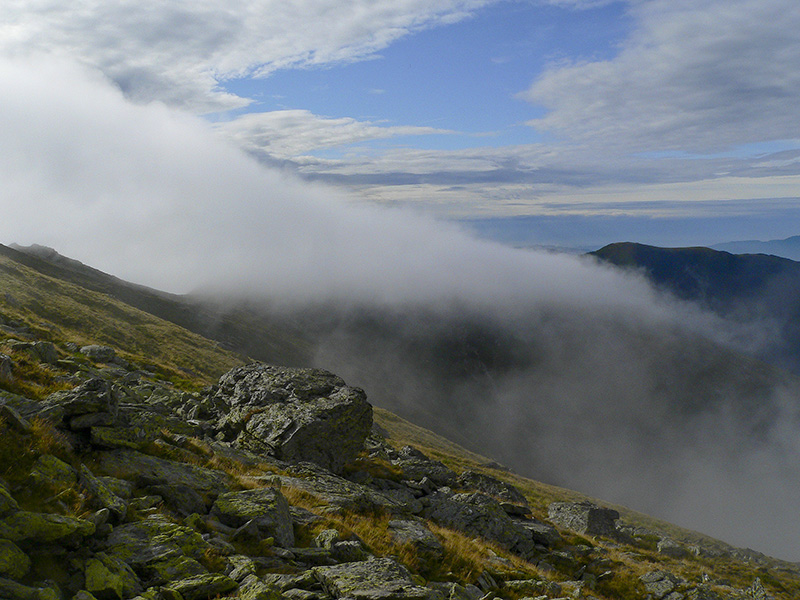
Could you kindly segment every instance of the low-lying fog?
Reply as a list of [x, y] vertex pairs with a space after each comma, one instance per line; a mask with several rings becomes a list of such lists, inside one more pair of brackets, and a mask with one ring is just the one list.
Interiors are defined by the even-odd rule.
[[85, 263], [129, 280], [178, 293], [200, 287], [228, 297], [263, 298], [289, 312], [325, 305], [329, 312], [320, 327], [315, 362], [365, 388], [372, 401], [410, 417], [532, 477], [574, 488], [782, 558], [795, 559], [800, 523], [796, 518], [800, 477], [797, 389], [792, 382], [779, 383], [767, 368], [720, 349], [756, 347], [773, 329], [729, 324], [656, 294], [644, 281], [575, 257], [515, 250], [469, 237], [458, 229], [406, 211], [381, 209], [360, 204], [333, 190], [305, 183], [286, 173], [268, 170], [216, 137], [205, 123], [156, 105], [132, 105], [107, 81], [69, 62], [0, 60], [0, 135], [3, 211], [0, 242], [43, 243]]

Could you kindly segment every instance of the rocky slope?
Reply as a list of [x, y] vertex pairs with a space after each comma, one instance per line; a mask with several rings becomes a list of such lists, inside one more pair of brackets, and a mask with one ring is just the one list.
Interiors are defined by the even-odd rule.
[[245, 363], [197, 337], [96, 294], [0, 260], [0, 429], [0, 597], [9, 600], [124, 600], [128, 598], [194, 600], [224, 596], [262, 600], [405, 599], [458, 600], [537, 598], [794, 598], [800, 596], [799, 566], [724, 544], [570, 492], [536, 484], [372, 406], [364, 393], [328, 371]]

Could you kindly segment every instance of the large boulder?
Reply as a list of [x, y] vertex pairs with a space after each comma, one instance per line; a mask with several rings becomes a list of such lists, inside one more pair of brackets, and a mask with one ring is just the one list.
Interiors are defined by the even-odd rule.
[[423, 500], [427, 505], [422, 515], [441, 526], [457, 530], [469, 536], [482, 538], [488, 541], [494, 542], [522, 557], [529, 557], [534, 550], [535, 544], [532, 533], [517, 523], [504, 511], [499, 502], [485, 494], [478, 492], [449, 495], [441, 492], [436, 492]]
[[236, 368], [223, 375], [213, 393], [214, 404], [223, 408], [217, 427], [230, 439], [235, 439], [238, 445], [254, 452], [272, 455], [279, 459], [293, 462], [310, 461], [337, 473], [363, 449], [364, 442], [372, 427], [372, 407], [367, 401], [363, 390], [347, 386], [341, 378], [324, 370], [287, 368], [256, 363]]
[[548, 508], [548, 518], [555, 524], [572, 530], [580, 534], [615, 537], [617, 533], [615, 521], [620, 518], [617, 510], [600, 507], [588, 501], [574, 503], [570, 502], [555, 502], [550, 504]]

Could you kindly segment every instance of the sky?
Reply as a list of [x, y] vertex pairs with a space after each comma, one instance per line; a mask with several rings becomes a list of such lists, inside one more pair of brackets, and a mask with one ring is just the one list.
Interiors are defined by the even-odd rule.
[[105, 78], [136, 105], [160, 104], [206, 121], [218, 133], [269, 166], [343, 190], [353, 202], [410, 207], [513, 244], [595, 247], [636, 234], [636, 241], [666, 245], [712, 244], [739, 239], [773, 239], [796, 235], [800, 206], [800, 71], [800, 17], [792, 0], [444, 0], [349, 0], [284, 0], [185, 1], [9, 0], [0, 7], [0, 55], [14, 61], [32, 57], [73, 61]]

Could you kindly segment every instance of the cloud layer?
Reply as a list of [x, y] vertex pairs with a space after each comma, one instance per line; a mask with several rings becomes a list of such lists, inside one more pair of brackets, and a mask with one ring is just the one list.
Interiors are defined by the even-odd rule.
[[[644, 402], [661, 381], [678, 381], [684, 348], [670, 336], [683, 327], [721, 339], [729, 332], [707, 316], [661, 297], [637, 277], [623, 275], [576, 258], [520, 251], [474, 239], [458, 230], [410, 212], [356, 204], [330, 188], [312, 184], [263, 165], [217, 135], [208, 123], [155, 103], [144, 106], [130, 102], [115, 85], [95, 71], [65, 60], [0, 60], [0, 145], [5, 151], [0, 166], [1, 242], [49, 244], [63, 253], [130, 280], [177, 292], [200, 286], [230, 295], [245, 294], [291, 305], [332, 300], [347, 316], [349, 307], [369, 307], [412, 339], [419, 331], [458, 338], [464, 333], [464, 314], [490, 324], [488, 341], [498, 330], [510, 345], [488, 346], [502, 358], [506, 348], [518, 348], [539, 370], [517, 369], [513, 351], [509, 369], [496, 378], [472, 370], [454, 387], [431, 386], [411, 364], [391, 361], [419, 357], [383, 336], [371, 336], [374, 347], [330, 337], [317, 350], [320, 363], [360, 382], [373, 378], [376, 399], [388, 381], [399, 381], [393, 392], [422, 411], [431, 410], [434, 391], [466, 420], [472, 414], [489, 450], [517, 450], [522, 466], [545, 465], [553, 474], [562, 469], [603, 492], [602, 482], [623, 482], [615, 499], [634, 503], [648, 499], [634, 484], [653, 481], [641, 473], [637, 452], [651, 440], [636, 427], [666, 425], [661, 439], [678, 446], [686, 432], [698, 436], [704, 450], [715, 448], [716, 437], [702, 438], [705, 423], [680, 426], [666, 407]], [[706, 451], [703, 465], [722, 473], [715, 487], [709, 477], [698, 484], [683, 476], [681, 516], [704, 516], [695, 499], [712, 490], [735, 488], [738, 476], [751, 476], [758, 457], [774, 458], [786, 433], [780, 431], [754, 456], [752, 446], [740, 450], [736, 463]], [[747, 495], [751, 504], [773, 483], [779, 500], [790, 499], [796, 477], [777, 482], [765, 477]], [[675, 488], [668, 475], [692, 464], [690, 454], [680, 453], [658, 472]], [[603, 440], [570, 454], [564, 440]], [[521, 426], [541, 427], [544, 422], [552, 428], [533, 438]], [[716, 531], [745, 535], [727, 522]], [[619, 426], [617, 435], [603, 437], [609, 422]], [[749, 431], [735, 419], [730, 421], [736, 434]], [[381, 369], [393, 368], [392, 378], [381, 378]], [[414, 322], [405, 317], [421, 314], [426, 318]], [[786, 415], [797, 418], [790, 402]], [[370, 360], [360, 372], [358, 361]]]
[[277, 69], [353, 61], [368, 57], [405, 35], [429, 27], [462, 19], [472, 10], [486, 4], [486, 0], [356, 0], [345, 4], [331, 0], [231, 0], [223, 5], [212, 1], [180, 1], [165, 3], [155, 0], [123, 0], [111, 3], [100, 0], [77, 0], [69, 5], [53, 0], [34, 3], [21, 0], [4, 2], [0, 9], [0, 50], [7, 55], [24, 55], [37, 52], [67, 56], [99, 69], [133, 99], [144, 102], [158, 100], [199, 113], [222, 111], [247, 105], [250, 100], [225, 92], [218, 83], [229, 78], [267, 75]]
[[614, 59], [552, 66], [521, 96], [550, 110], [544, 117], [529, 122], [534, 127], [554, 131], [572, 141], [621, 152], [682, 151], [696, 153], [714, 153], [754, 142], [800, 138], [800, 127], [793, 111], [800, 98], [800, 74], [795, 67], [800, 61], [800, 17], [792, 0], [645, 0], [631, 3], [630, 13], [636, 24], [633, 34], [624, 44]]

